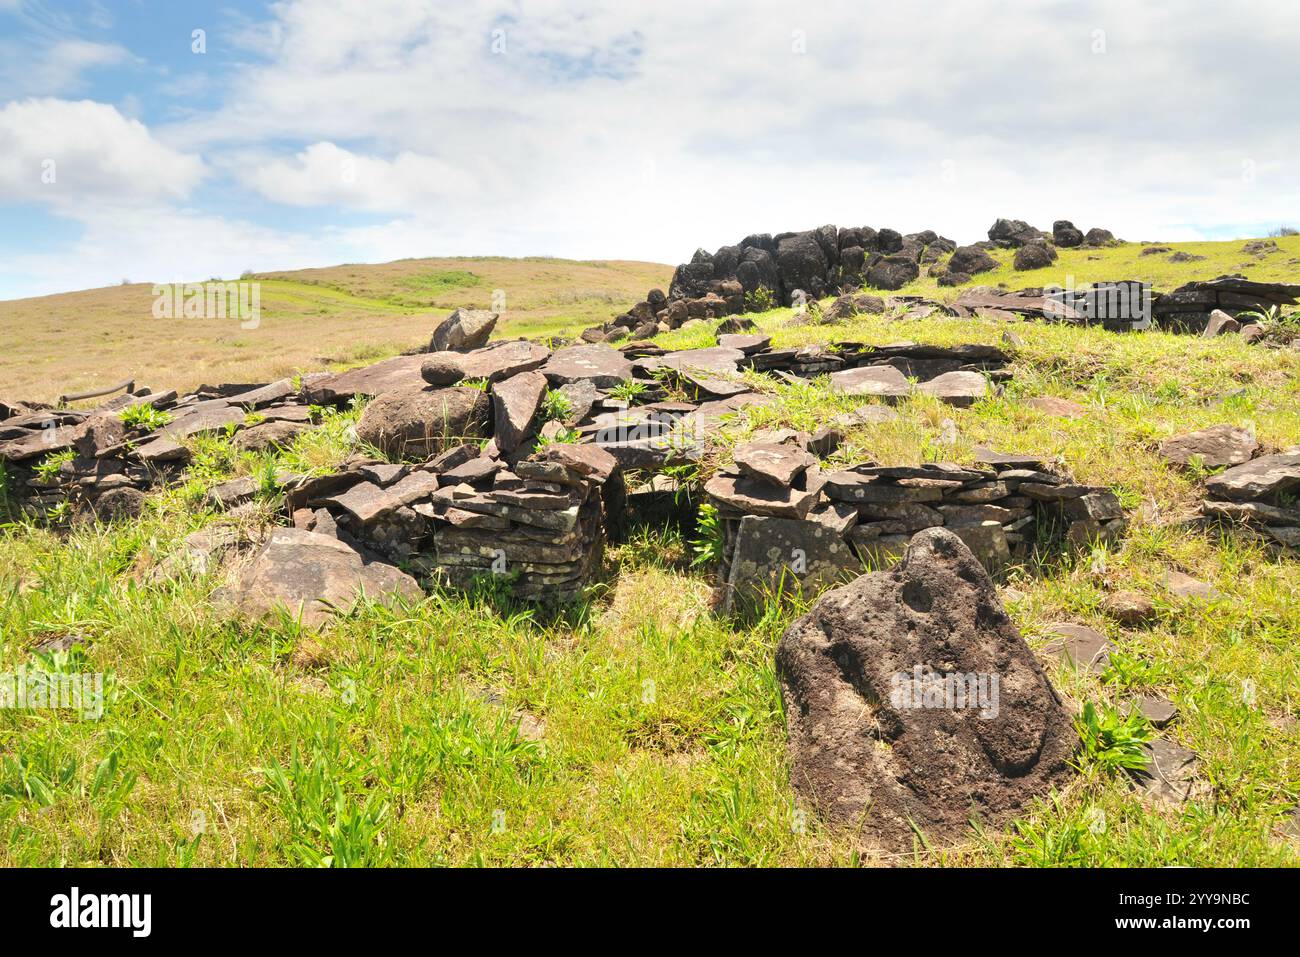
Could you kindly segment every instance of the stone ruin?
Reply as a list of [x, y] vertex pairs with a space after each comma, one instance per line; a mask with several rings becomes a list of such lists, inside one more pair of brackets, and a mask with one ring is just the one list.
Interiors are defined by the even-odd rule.
[[[783, 636], [777, 655], [796, 791], [833, 823], [857, 826], [880, 848], [906, 850], [915, 826], [937, 842], [960, 838], [972, 809], [985, 823], [998, 824], [1063, 780], [1074, 738], [1060, 701], [998, 602], [989, 577], [1042, 543], [1083, 545], [1122, 534], [1125, 517], [1113, 492], [1076, 483], [1043, 458], [977, 449], [973, 464], [825, 466], [853, 425], [897, 417], [888, 404], [918, 393], [955, 406], [970, 406], [1010, 377], [1007, 354], [995, 347], [837, 344], [773, 349], [770, 338], [732, 321], [709, 348], [669, 351], [644, 341], [549, 348], [522, 340], [487, 343], [496, 316], [460, 310], [439, 326], [426, 350], [346, 371], [252, 386], [202, 387], [187, 395], [136, 390], [87, 412], [19, 404], [0, 405], [0, 455], [19, 508], [50, 519], [61, 508], [91, 519], [137, 515], [147, 489], [182, 480], [191, 436], [226, 433], [238, 449], [274, 448], [315, 427], [322, 408], [369, 400], [356, 426], [357, 438], [385, 455], [357, 454], [329, 475], [242, 476], [209, 489], [206, 502], [231, 517], [266, 513], [266, 483], [282, 494], [272, 529], [218, 523], [194, 533], [150, 573], [152, 581], [226, 565], [230, 573], [212, 600], [250, 617], [289, 613], [316, 627], [360, 597], [417, 600], [429, 584], [464, 590], [503, 587], [522, 601], [569, 602], [601, 576], [606, 541], [619, 539], [630, 516], [644, 520], [675, 491], [665, 469], [706, 459], [734, 413], [770, 401], [766, 385], [826, 376], [833, 392], [882, 400], [844, 413], [809, 435], [779, 428], [761, 432], [733, 449], [734, 466], [715, 471], [702, 492], [718, 518], [720, 605], [730, 611], [797, 586], [812, 591], [856, 579], [827, 593]], [[1167, 455], [1234, 465], [1207, 483], [1206, 517], [1245, 523], [1293, 545], [1300, 522], [1287, 497], [1300, 487], [1300, 450], [1254, 459], [1238, 435], [1169, 446]], [[895, 678], [909, 672], [927, 685], [956, 676], [997, 675], [1002, 685], [996, 713], [910, 707], [896, 698]], [[169, 420], [128, 427], [122, 412], [146, 404]], [[541, 416], [543, 403], [562, 396], [558, 415]]]
[[734, 467], [718, 471], [704, 489], [718, 513], [724, 534], [719, 578], [724, 587], [724, 608], [754, 604], [794, 588], [815, 590], [858, 576], [864, 567], [885, 567], [902, 557], [916, 533], [941, 526], [960, 538], [990, 573], [998, 574], [1014, 560], [1025, 560], [1041, 529], [1051, 529], [1075, 546], [1117, 539], [1127, 526], [1118, 498], [1108, 489], [1074, 484], [1037, 457], [1001, 454], [980, 447], [973, 466], [931, 462], [916, 466], [880, 466], [869, 463], [823, 473], [805, 435], [787, 433], [737, 447]]

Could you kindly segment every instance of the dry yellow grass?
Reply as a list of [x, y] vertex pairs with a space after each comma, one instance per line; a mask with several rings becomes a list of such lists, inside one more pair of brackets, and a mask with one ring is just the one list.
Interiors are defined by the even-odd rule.
[[237, 319], [154, 319], [153, 288], [144, 283], [0, 302], [0, 397], [52, 401], [59, 396], [102, 388], [128, 378], [154, 388], [189, 388], [204, 382], [261, 382], [292, 374], [377, 358], [426, 342], [436, 322], [456, 307], [487, 308], [504, 296], [504, 316], [496, 335], [536, 335], [569, 332], [606, 320], [641, 299], [651, 287], [667, 288], [673, 267], [649, 263], [618, 261], [583, 262], [542, 258], [488, 258], [403, 260], [381, 265], [348, 265], [248, 277], [261, 283], [261, 318], [257, 329], [243, 329]]

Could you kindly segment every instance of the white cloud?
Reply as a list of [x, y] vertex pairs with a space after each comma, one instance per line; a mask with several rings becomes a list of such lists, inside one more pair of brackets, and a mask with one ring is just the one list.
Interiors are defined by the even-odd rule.
[[63, 39], [38, 47], [19, 41], [0, 41], [0, 96], [15, 97], [33, 95], [49, 96], [80, 90], [85, 84], [84, 74], [92, 69], [111, 67], [134, 61], [130, 53], [120, 45], [77, 39]]
[[390, 160], [355, 153], [328, 142], [312, 144], [292, 158], [261, 158], [251, 155], [234, 158], [227, 168], [246, 185], [268, 199], [297, 206], [334, 205], [368, 211], [411, 211], [478, 188], [472, 171], [460, 169], [438, 158], [402, 151]]
[[[215, 88], [222, 105], [149, 130], [100, 104], [46, 100], [0, 108], [0, 201], [51, 198], [37, 187], [44, 142], [71, 152], [85, 177], [65, 180], [78, 202], [54, 207], [87, 225], [75, 256], [109, 277], [177, 270], [187, 275], [440, 254], [536, 254], [680, 261], [698, 245], [716, 247], [752, 232], [805, 228], [827, 222], [938, 230], [963, 242], [980, 238], [996, 216], [1105, 226], [1132, 240], [1188, 238], [1217, 225], [1300, 222], [1300, 126], [1289, 121], [1300, 24], [1291, 0], [1242, 0], [1241, 4], [1108, 0], [863, 4], [858, 1], [665, 4], [660, 0], [475, 0], [281, 0], [262, 22], [236, 21], [245, 60], [223, 72], [215, 58], [203, 63], [204, 103]], [[241, 219], [194, 212], [174, 217], [202, 236], [122, 237], [150, 220], [129, 214], [114, 231], [107, 208], [151, 211], [189, 196], [206, 171], [242, 202], [255, 195], [264, 207]], [[312, 207], [339, 225], [296, 231], [280, 225], [303, 216], [282, 207]], [[180, 90], [198, 74], [179, 73], [163, 81]]]
[[204, 162], [197, 156], [181, 152], [159, 142], [142, 123], [123, 117], [113, 106], [89, 101], [70, 101], [46, 98], [12, 102], [0, 107], [0, 201], [43, 203], [70, 214], [100, 203], [122, 208], [163, 199], [180, 200], [187, 197], [204, 175]]

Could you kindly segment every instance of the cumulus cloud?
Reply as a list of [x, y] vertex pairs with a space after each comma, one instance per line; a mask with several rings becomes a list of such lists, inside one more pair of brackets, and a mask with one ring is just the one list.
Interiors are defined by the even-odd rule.
[[456, 195], [475, 190], [477, 186], [472, 172], [434, 157], [401, 150], [391, 161], [346, 150], [328, 142], [314, 143], [291, 158], [244, 156], [233, 161], [229, 167], [238, 179], [264, 197], [278, 202], [299, 206], [334, 205], [369, 211], [418, 211]]
[[12, 102], [0, 107], [0, 201], [44, 203], [70, 213], [101, 203], [121, 208], [162, 199], [181, 200], [187, 197], [206, 172], [202, 158], [173, 149], [158, 141], [141, 122], [123, 117], [114, 106], [85, 100], [71, 101], [48, 98]]

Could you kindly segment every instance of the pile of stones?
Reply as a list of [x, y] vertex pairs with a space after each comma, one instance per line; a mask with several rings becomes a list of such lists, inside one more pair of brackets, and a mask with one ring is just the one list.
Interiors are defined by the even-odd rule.
[[1223, 424], [1167, 439], [1159, 445], [1162, 458], [1177, 469], [1219, 470], [1205, 481], [1207, 497], [1200, 508], [1203, 519], [1236, 527], [1263, 541], [1300, 550], [1300, 510], [1294, 502], [1300, 490], [1300, 447], [1258, 456], [1260, 447], [1252, 429]]
[[1262, 456], [1212, 476], [1206, 483], [1208, 497], [1202, 506], [1204, 515], [1226, 522], [1238, 525], [1264, 540], [1300, 551], [1300, 508], [1296, 504], [1296, 496], [1300, 489], [1300, 446], [1280, 453]]
[[704, 490], [721, 523], [722, 554], [719, 572], [724, 607], [756, 601], [796, 585], [816, 589], [859, 574], [863, 565], [884, 566], [901, 557], [914, 533], [942, 526], [960, 537], [991, 573], [1000, 571], [1014, 559], [1023, 557], [1039, 533], [1038, 521], [1045, 520], [1074, 545], [1113, 540], [1127, 528], [1123, 510], [1111, 490], [1072, 483], [1036, 456], [1001, 454], [980, 447], [973, 465], [930, 463], [914, 466], [882, 466], [869, 463], [823, 473], [812, 450], [825, 454], [827, 438], [794, 433], [779, 433], [735, 448], [735, 465], [716, 472]]
[[1240, 275], [1229, 275], [1206, 281], [1192, 282], [1157, 297], [1153, 305], [1156, 322], [1162, 328], [1211, 336], [1235, 333], [1252, 342], [1266, 337], [1267, 330], [1251, 320], [1240, 321], [1237, 317], [1247, 312], [1267, 312], [1272, 306], [1295, 307], [1300, 300], [1300, 285], [1251, 281]]
[[596, 446], [559, 444], [540, 449], [511, 467], [471, 443], [450, 448], [417, 466], [358, 460], [336, 473], [309, 480], [290, 490], [288, 497], [294, 527], [339, 539], [363, 552], [372, 552], [436, 583], [463, 590], [471, 590], [480, 579], [508, 581], [511, 594], [521, 599], [566, 601], [575, 598], [600, 571], [605, 539], [604, 488], [618, 468], [611, 455]]
[[[313, 412], [302, 397], [303, 383], [286, 379], [263, 385], [203, 386], [182, 398], [174, 391], [154, 393], [145, 388], [118, 397], [90, 411], [31, 406], [5, 406], [12, 414], [0, 421], [0, 454], [10, 491], [27, 514], [46, 519], [62, 510], [70, 517], [85, 515], [104, 518], [130, 517], [139, 513], [146, 490], [176, 478], [191, 455], [182, 441], [193, 436], [222, 433], [234, 435], [233, 443], [238, 449], [254, 451], [290, 442], [297, 434], [313, 426]], [[160, 425], [135, 424], [128, 411], [146, 405], [159, 414]], [[57, 469], [42, 468], [49, 461], [59, 462]]]

